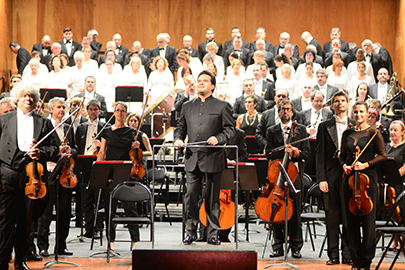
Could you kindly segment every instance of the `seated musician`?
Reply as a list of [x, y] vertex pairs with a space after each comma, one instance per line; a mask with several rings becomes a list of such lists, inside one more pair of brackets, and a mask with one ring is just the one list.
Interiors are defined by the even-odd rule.
[[[287, 145], [283, 151], [280, 151], [270, 154], [271, 150], [277, 147], [282, 146], [287, 144], [290, 131], [292, 128], [292, 120], [296, 112], [293, 103], [288, 100], [282, 100], [278, 105], [278, 112], [281, 122], [268, 128], [266, 134], [266, 153], [268, 160], [282, 159], [285, 153], [288, 153], [289, 159], [295, 164], [289, 164], [289, 166], [298, 166], [300, 175], [295, 182], [296, 189], [301, 189], [302, 182], [301, 180], [303, 171], [302, 160], [309, 157], [311, 151], [309, 141], [305, 141], [294, 145]], [[301, 201], [302, 203], [301, 193], [294, 194], [290, 192], [290, 198], [293, 198], [294, 211], [292, 216], [288, 223], [288, 234], [293, 258], [302, 258], [300, 251], [303, 245], [300, 213], [301, 215]], [[269, 257], [279, 257], [284, 255], [283, 245], [285, 237], [284, 236], [284, 224], [273, 224], [274, 232], [274, 237], [273, 252]], [[292, 138], [292, 142], [304, 138], [308, 137], [305, 126], [298, 124], [296, 131]]]

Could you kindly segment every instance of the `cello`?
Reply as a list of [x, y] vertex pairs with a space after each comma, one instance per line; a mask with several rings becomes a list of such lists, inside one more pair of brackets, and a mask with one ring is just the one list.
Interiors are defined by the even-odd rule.
[[[234, 225], [235, 221], [235, 204], [231, 199], [231, 190], [229, 189], [221, 189], [220, 191], [220, 195], [219, 199], [220, 203], [220, 210], [219, 223], [221, 230], [225, 230], [230, 228]], [[199, 211], [199, 216], [201, 223], [205, 226], [207, 226], [207, 215], [205, 209], [205, 199], [204, 199]]]
[[[288, 196], [288, 190], [285, 190], [283, 177], [277, 165], [281, 162], [284, 168], [286, 168], [287, 172], [293, 183], [294, 183], [298, 176], [298, 168], [290, 161], [288, 152], [285, 152], [283, 159], [269, 160], [268, 173], [267, 178], [269, 182], [262, 192], [258, 199], [256, 200], [255, 211], [258, 217], [264, 221], [276, 224], [281, 224], [285, 223], [286, 215], [285, 209], [286, 207], [284, 199], [286, 195]], [[292, 125], [289, 135], [287, 145], [291, 143], [296, 131], [297, 122], [295, 121]], [[287, 199], [287, 206], [289, 210], [287, 220], [291, 218], [294, 210], [291, 198]]]

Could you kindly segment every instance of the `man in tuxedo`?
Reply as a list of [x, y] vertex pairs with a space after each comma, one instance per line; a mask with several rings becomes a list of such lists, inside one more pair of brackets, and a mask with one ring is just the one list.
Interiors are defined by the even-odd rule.
[[273, 50], [272, 43], [267, 41], [265, 41], [266, 35], [266, 31], [264, 27], [258, 27], [255, 32], [255, 35], [256, 41], [250, 43], [250, 50], [252, 55], [257, 49], [256, 46], [256, 42], [259, 40], [263, 40], [265, 44], [264, 49], [265, 51], [272, 52]]
[[[294, 184], [298, 190], [302, 190], [303, 160], [309, 158], [311, 151], [308, 140], [294, 145], [295, 146], [289, 145], [285, 147], [284, 151], [279, 151], [271, 153], [273, 149], [287, 144], [292, 126], [293, 117], [295, 113], [295, 108], [290, 100], [282, 100], [278, 105], [278, 111], [280, 122], [268, 128], [266, 132], [266, 155], [269, 162], [278, 159], [283, 159], [284, 155], [288, 154], [290, 161], [294, 163], [292, 166], [296, 166], [299, 171], [299, 175]], [[303, 245], [302, 231], [301, 226], [301, 207], [302, 203], [301, 192], [295, 193], [289, 191], [289, 198], [293, 200], [294, 211], [292, 216], [288, 223], [288, 229], [289, 243], [293, 259], [294, 258], [302, 258], [300, 251]], [[283, 247], [285, 240], [285, 224], [273, 224], [274, 241], [273, 246], [273, 253], [269, 254], [271, 258], [284, 256], [284, 251]], [[291, 139], [292, 142], [308, 137], [308, 134], [306, 133], [305, 126], [299, 124], [295, 128], [296, 132]]]
[[61, 51], [62, 45], [58, 43], [53, 43], [51, 46], [51, 54], [46, 55], [42, 57], [41, 62], [47, 66], [49, 71], [51, 71], [51, 66], [50, 68], [49, 63], [53, 56], [57, 56], [61, 54]]
[[245, 67], [247, 67], [250, 63], [250, 51], [248, 48], [244, 48], [243, 45], [243, 41], [241, 37], [240, 36], [236, 36], [233, 40], [232, 46], [228, 48], [229, 49], [225, 51], [224, 58], [225, 70], [230, 64], [229, 59], [229, 55], [230, 55], [234, 52], [238, 55], [239, 59], [243, 61]]
[[65, 53], [69, 58], [68, 66], [74, 66], [75, 64], [74, 57], [73, 57], [75, 52], [77, 51], [81, 51], [81, 47], [80, 43], [78, 43], [72, 40], [73, 36], [72, 28], [68, 27], [63, 30], [63, 34], [64, 40], [57, 42], [62, 45], [61, 46], [61, 53]]
[[275, 101], [275, 106], [272, 108], [263, 112], [262, 117], [256, 129], [256, 131], [255, 138], [258, 145], [261, 149], [265, 149], [266, 143], [266, 132], [269, 127], [274, 125], [280, 123], [280, 119], [279, 115], [278, 108], [279, 103], [283, 100], [289, 100], [289, 95], [288, 90], [281, 88], [276, 90], [274, 99]]
[[97, 115], [101, 118], [103, 118], [107, 117], [107, 109], [105, 99], [105, 97], [95, 92], [96, 86], [96, 80], [94, 76], [87, 76], [85, 79], [84, 85], [85, 91], [79, 93], [74, 97], [80, 97], [84, 99], [84, 104], [87, 105], [90, 100], [96, 100], [101, 103], [100, 104], [100, 111]]
[[98, 42], [97, 39], [98, 35], [98, 31], [94, 29], [90, 29], [87, 34], [87, 35], [91, 42], [90, 45], [92, 49], [93, 50], [97, 52], [97, 56], [98, 55], [102, 47], [102, 43]]
[[364, 61], [369, 63], [372, 65], [374, 73], [375, 79], [376, 80], [378, 80], [377, 75], [378, 75], [378, 71], [383, 67], [383, 60], [381, 56], [380, 55], [373, 52], [373, 44], [371, 40], [367, 39], [362, 42], [362, 47], [364, 51], [365, 54]]
[[181, 114], [182, 107], [185, 102], [192, 100], [196, 98], [197, 98], [197, 86], [196, 81], [193, 75], [187, 75], [184, 79], [184, 84], [185, 82], [186, 89], [178, 92], [175, 99], [175, 103], [174, 106], [178, 116]]
[[98, 64], [99, 64], [99, 66], [104, 63], [105, 63], [106, 57], [107, 52], [112, 51], [114, 52], [115, 56], [114, 61], [116, 64], [120, 64], [123, 69], [124, 67], [124, 60], [123, 56], [119, 55], [118, 55], [115, 53], [116, 49], [116, 45], [114, 41], [108, 41], [106, 45], [106, 49], [105, 54], [100, 56]]
[[314, 86], [314, 90], [318, 90], [321, 91], [325, 98], [325, 102], [329, 100], [333, 95], [335, 93], [339, 91], [340, 90], [336, 87], [332, 86], [328, 84], [327, 83], [328, 78], [328, 74], [326, 70], [324, 69], [320, 69], [316, 71], [317, 85]]
[[[256, 51], [260, 51], [263, 52], [263, 60], [267, 63], [268, 67], [273, 69], [275, 68], [274, 59], [274, 55], [271, 49], [270, 51], [265, 50], [265, 41], [260, 39], [258, 40], [257, 40], [255, 45], [256, 49]], [[253, 58], [254, 56], [255, 50], [252, 54], [251, 52], [251, 57]], [[251, 63], [253, 60], [254, 59], [251, 59]]]
[[279, 55], [285, 51], [285, 47], [287, 44], [291, 44], [294, 48], [293, 58], [294, 56], [297, 60], [299, 57], [299, 49], [297, 45], [290, 43], [290, 34], [286, 32], [282, 32], [280, 35], [280, 44], [273, 47], [273, 52], [274, 56]]
[[18, 70], [18, 74], [22, 75], [24, 69], [28, 63], [30, 61], [31, 57], [30, 53], [24, 48], [20, 46], [17, 42], [13, 41], [9, 44], [9, 46], [11, 51], [15, 54], [17, 54], [16, 61], [17, 68]]
[[[369, 86], [369, 92], [370, 96], [374, 99], [374, 98], [380, 100], [380, 102], [385, 102], [387, 98], [389, 92], [390, 86], [390, 81], [389, 83], [390, 78], [389, 71], [385, 68], [380, 68], [377, 75], [378, 83]], [[402, 102], [400, 98], [399, 98], [394, 101], [394, 109], [402, 109]], [[398, 93], [398, 89], [399, 88], [395, 87], [395, 94]]]
[[287, 43], [284, 47], [284, 52], [291, 61], [294, 67], [294, 69], [297, 69], [298, 65], [299, 65], [298, 60], [298, 59], [294, 57], [294, 46], [291, 44]]
[[274, 99], [275, 91], [274, 93], [275, 86], [274, 82], [268, 81], [262, 78], [261, 74], [262, 76], [260, 65], [254, 64], [252, 67], [253, 76], [254, 92], [257, 96], [264, 98], [265, 102], [267, 108], [271, 108], [273, 107], [275, 103]]
[[[134, 41], [132, 44], [131, 51], [134, 52], [138, 52], [140, 55], [142, 61], [144, 61], [143, 59], [149, 60], [150, 54], [150, 50], [148, 49], [143, 48], [141, 42], [139, 41]], [[142, 62], [142, 63], [145, 67], [147, 63]], [[142, 58], [143, 55], [146, 58]]]
[[[226, 167], [226, 160], [224, 148], [187, 148], [185, 155], [185, 169], [187, 176], [187, 192], [184, 199], [186, 223], [186, 231], [187, 235], [182, 242], [186, 245], [189, 245], [196, 240], [196, 233], [199, 216], [198, 202], [201, 195], [202, 181], [204, 178], [206, 182], [205, 203], [205, 208], [207, 215], [207, 243], [213, 245], [219, 245], [218, 235], [220, 230], [219, 221], [220, 208], [219, 201], [221, 174]], [[228, 102], [222, 101], [213, 97], [212, 94], [215, 88], [215, 76], [209, 72], [204, 70], [199, 74], [197, 88], [198, 98], [184, 104], [182, 110], [181, 116], [174, 133], [175, 146], [180, 147], [184, 146], [184, 140], [188, 135], [188, 143], [200, 142], [203, 141], [209, 145], [225, 145], [235, 134], [234, 121], [232, 117], [231, 107]]]
[[310, 96], [313, 91], [313, 85], [312, 85], [310, 80], [305, 80], [300, 83], [302, 94], [302, 96], [293, 100], [292, 101], [297, 112], [299, 112], [307, 110], [311, 108], [312, 106]]
[[349, 46], [348, 42], [341, 40], [340, 41], [341, 36], [341, 32], [339, 28], [332, 28], [330, 35], [331, 39], [331, 41], [327, 42], [324, 44], [323, 51], [324, 55], [325, 55], [330, 52], [332, 52], [333, 47], [332, 49], [331, 42], [332, 40], [337, 39], [339, 39], [341, 44], [341, 46], [340, 50], [345, 52], [348, 53], [350, 49], [349, 50]]
[[129, 52], [128, 48], [125, 47], [121, 45], [122, 41], [122, 38], [120, 34], [116, 33], [117, 34], [114, 34], [112, 39], [114, 42], [116, 46], [116, 50], [115, 51], [116, 55], [119, 55], [123, 57], [124, 60], [125, 58], [125, 57], [128, 53]]
[[349, 62], [349, 54], [341, 50], [341, 41], [338, 39], [333, 39], [331, 42], [332, 50], [326, 54], [325, 55], [324, 65], [327, 66], [329, 66], [333, 64], [333, 57], [334, 53], [340, 53], [341, 57], [341, 59], [344, 63], [346, 68], [348, 66]]
[[90, 58], [96, 61], [98, 61], [98, 53], [97, 51], [92, 49], [91, 46], [91, 42], [89, 38], [87, 37], [83, 37], [81, 43], [82, 50], [84, 53], [84, 49], [88, 47], [90, 47], [92, 51]]
[[374, 43], [373, 46], [373, 52], [380, 55], [382, 58], [384, 67], [385, 67], [388, 69], [390, 77], [393, 73], [393, 69], [391, 56], [388, 51], [388, 50], [382, 47], [380, 43]]
[[49, 35], [45, 35], [41, 40], [41, 42], [39, 43], [34, 44], [32, 49], [31, 52], [36, 51], [40, 52], [41, 54], [41, 58], [42, 58], [46, 55], [51, 54], [51, 39]]
[[311, 135], [315, 135], [319, 124], [323, 121], [330, 119], [333, 115], [331, 111], [327, 110], [322, 107], [324, 100], [324, 96], [321, 91], [317, 90], [310, 93], [311, 104], [311, 108], [307, 110], [303, 110], [300, 114], [299, 119], [299, 123], [303, 124], [306, 128], [307, 133]]
[[254, 84], [252, 79], [248, 78], [243, 81], [243, 89], [244, 93], [240, 96], [236, 98], [233, 107], [234, 118], [237, 119], [238, 116], [247, 112], [245, 105], [245, 100], [246, 96], [253, 95], [253, 94], [257, 96], [258, 100], [257, 106], [256, 107], [256, 111], [260, 113], [264, 112], [267, 108], [267, 106], [264, 99], [261, 95], [257, 95], [255, 92]]
[[[224, 57], [226, 52], [227, 51], [233, 48], [233, 42], [235, 37], [242, 37], [240, 28], [238, 27], [233, 27], [231, 32], [232, 40], [226, 41], [224, 44]], [[250, 49], [249, 48], [249, 44], [247, 41], [243, 41], [241, 47], [242, 48]], [[242, 39], [241, 40], [242, 42]]]
[[323, 51], [321, 46], [319, 42], [313, 38], [311, 34], [307, 31], [304, 31], [301, 36], [302, 41], [307, 45], [309, 45], [311, 44], [315, 46], [317, 50], [316, 52], [317, 54], [318, 55], [323, 58]]
[[[76, 133], [77, 150], [79, 155], [93, 155], [100, 146], [100, 139], [95, 137], [104, 126], [103, 122], [99, 121], [99, 117], [101, 110], [101, 104], [97, 99], [88, 100], [86, 107], [88, 115], [89, 121], [81, 124], [78, 127]], [[90, 238], [94, 235], [96, 239], [100, 237], [100, 231], [102, 227], [101, 220], [98, 220], [95, 231], [93, 231], [95, 213], [94, 211], [97, 201], [98, 190], [90, 190], [86, 188], [90, 179], [91, 171], [91, 166], [85, 166], [81, 169], [84, 175], [84, 183], [80, 186], [83, 193], [83, 205], [84, 227], [85, 230], [84, 237]]]
[[204, 57], [207, 53], [206, 49], [206, 45], [210, 42], [214, 42], [216, 43], [218, 47], [218, 51], [217, 54], [221, 56], [223, 55], [223, 53], [222, 44], [214, 40], [215, 34], [214, 29], [212, 28], [207, 28], [205, 32], [206, 41], [199, 44], [198, 49], [199, 57], [202, 62]]
[[[193, 40], [191, 36], [189, 35], [187, 35], [183, 37], [183, 42], [184, 48], [188, 49], [191, 57], [199, 57], [199, 54], [197, 50], [191, 47], [192, 45]], [[179, 54], [180, 50], [176, 52]]]
[[[326, 214], [326, 226], [328, 246], [328, 255], [329, 259], [325, 264], [332, 265], [340, 263], [339, 254], [339, 236], [340, 232], [339, 225], [342, 223], [341, 192], [343, 169], [339, 162], [339, 154], [341, 146], [341, 140], [343, 132], [347, 129], [349, 122], [353, 124], [356, 123], [347, 116], [348, 102], [348, 97], [342, 90], [334, 94], [332, 102], [332, 107], [335, 113], [334, 117], [321, 123], [318, 128], [316, 144], [316, 178], [320, 189], [323, 193], [324, 203]], [[342, 259], [342, 264], [351, 264], [352, 262], [347, 244], [345, 240], [347, 231], [344, 228], [341, 239]]]
[[[47, 186], [48, 202], [44, 211], [38, 221], [38, 239], [37, 243], [42, 257], [49, 257], [48, 249], [49, 247], [49, 230], [52, 219], [53, 206], [56, 205], [57, 196], [59, 200], [59, 220], [57, 220], [59, 228], [58, 235], [56, 235], [58, 243], [58, 250], [54, 250], [60, 255], [74, 255], [67, 248], [66, 240], [69, 234], [69, 227], [71, 212], [71, 204], [72, 190], [61, 186], [57, 187], [61, 183], [57, 180], [53, 182], [49, 182]], [[60, 98], [54, 98], [49, 101], [48, 106], [50, 112], [52, 116], [51, 121], [54, 128], [62, 121], [62, 119], [65, 115], [65, 111], [66, 107], [64, 99]], [[77, 151], [73, 134], [71, 131], [68, 135], [69, 125], [65, 123], [55, 131], [58, 137], [60, 142], [64, 142], [66, 135], [69, 145], [61, 147], [65, 153], [70, 154], [74, 157], [77, 155]], [[56, 159], [47, 163], [47, 168], [49, 172], [52, 172], [56, 165]], [[55, 194], [59, 187], [59, 195]]]
[[153, 58], [157, 56], [161, 56], [165, 58], [168, 62], [169, 66], [170, 71], [171, 70], [172, 74], [175, 74], [175, 72], [179, 66], [176, 60], [176, 52], [174, 47], [167, 45], [167, 37], [168, 36], [163, 33], [161, 33], [157, 35], [157, 42], [158, 46], [152, 49], [151, 52], [151, 58]]
[[[54, 132], [36, 148], [32, 148], [32, 142], [34, 138], [37, 142], [50, 132], [53, 128], [50, 120], [32, 111], [40, 98], [39, 90], [25, 83], [21, 83], [14, 87], [12, 94], [12, 99], [17, 105], [17, 110], [0, 116], [0, 153], [1, 179], [0, 200], [2, 204], [0, 211], [0, 221], [2, 225], [0, 227], [0, 269], [9, 269], [13, 245], [15, 249], [15, 254], [14, 263], [15, 269], [29, 269], [25, 262], [25, 255], [28, 249], [28, 242], [33, 212], [40, 212], [38, 208], [33, 207], [33, 204], [37, 205], [38, 200], [31, 200], [25, 194], [25, 189], [27, 181], [26, 170], [26, 165], [30, 162], [35, 159], [46, 168], [46, 162], [55, 158], [59, 151], [59, 140]], [[46, 173], [42, 180], [47, 178]]]

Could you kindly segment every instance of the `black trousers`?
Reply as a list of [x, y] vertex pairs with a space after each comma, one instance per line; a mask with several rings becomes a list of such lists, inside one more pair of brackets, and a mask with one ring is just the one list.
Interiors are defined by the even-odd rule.
[[67, 248], [66, 244], [66, 240], [69, 234], [69, 226], [71, 215], [71, 203], [72, 193], [71, 189], [67, 189], [63, 187], [59, 184], [59, 180], [52, 183], [48, 183], [48, 190], [47, 194], [48, 198], [48, 202], [44, 212], [38, 221], [38, 238], [37, 243], [39, 250], [48, 250], [49, 246], [49, 236], [50, 226], [52, 219], [53, 206], [55, 205], [56, 210], [56, 191], [59, 187], [59, 212], [58, 229], [58, 233], [57, 237], [58, 243], [58, 249], [62, 250]]
[[205, 177], [206, 181], [205, 208], [207, 215], [207, 240], [213, 238], [217, 239], [220, 230], [219, 221], [220, 208], [219, 197], [220, 191], [221, 173], [207, 173], [201, 172], [197, 165], [195, 170], [191, 172], [187, 172], [186, 186], [187, 190], [184, 199], [184, 213], [186, 221], [186, 233], [189, 235], [196, 235], [197, 226], [199, 219], [199, 205], [198, 203], [201, 196], [202, 188], [202, 182]]
[[21, 261], [25, 260], [25, 255], [28, 248], [28, 241], [32, 212], [31, 200], [26, 196], [24, 191], [27, 178], [25, 170], [21, 171], [17, 171], [10, 168], [6, 164], [1, 164], [0, 174], [1, 178], [0, 205], [0, 270], [8, 269], [8, 264], [11, 258], [13, 246], [15, 247], [15, 261]]

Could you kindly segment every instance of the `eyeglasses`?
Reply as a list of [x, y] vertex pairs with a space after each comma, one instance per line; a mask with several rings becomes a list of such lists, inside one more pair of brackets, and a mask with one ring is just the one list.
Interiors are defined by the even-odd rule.
[[117, 109], [116, 111], [115, 109], [115, 112], [122, 113], [126, 113], [126, 110], [121, 110]]
[[287, 111], [285, 112], [292, 111], [292, 108], [290, 107], [286, 108], [288, 107], [283, 107], [282, 106], [281, 111]]
[[253, 101], [245, 101], [245, 104], [249, 104], [253, 103]]
[[287, 96], [285, 95], [279, 94], [277, 95], [276, 96], [276, 97], [281, 98], [287, 98]]

